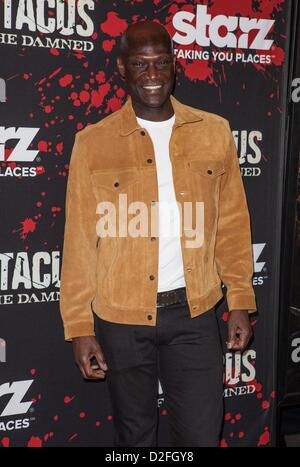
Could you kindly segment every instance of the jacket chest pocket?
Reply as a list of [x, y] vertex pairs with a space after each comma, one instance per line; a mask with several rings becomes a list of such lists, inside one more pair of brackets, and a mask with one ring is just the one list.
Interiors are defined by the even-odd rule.
[[197, 160], [186, 160], [186, 166], [189, 171], [204, 178], [208, 180], [213, 180], [225, 173], [225, 169], [223, 161], [209, 160], [202, 160], [197, 159]]
[[137, 170], [133, 169], [121, 169], [112, 171], [110, 170], [96, 171], [92, 172], [91, 177], [93, 187], [97, 202], [109, 202], [117, 203], [120, 195], [127, 195], [127, 203], [131, 202], [138, 197], [139, 174]]
[[196, 159], [198, 160], [187, 160], [185, 163], [186, 169], [190, 177], [193, 188], [197, 197], [201, 197], [200, 201], [206, 201], [211, 200], [215, 197], [216, 201], [219, 191], [220, 183], [222, 176], [225, 172], [224, 162], [220, 160], [202, 160]]
[[192, 192], [192, 198], [199, 202], [204, 203], [205, 233], [205, 237], [207, 239], [216, 223], [219, 209], [219, 197], [221, 180], [226, 171], [222, 160], [217, 160], [205, 159], [201, 160], [186, 160], [186, 169], [188, 173], [190, 181], [189, 181]]

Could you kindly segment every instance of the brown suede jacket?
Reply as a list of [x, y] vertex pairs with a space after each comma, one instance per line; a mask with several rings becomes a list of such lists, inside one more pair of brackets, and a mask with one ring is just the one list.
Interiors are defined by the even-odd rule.
[[[71, 157], [66, 197], [66, 218], [61, 277], [60, 308], [67, 340], [80, 336], [94, 335], [93, 311], [103, 319], [118, 323], [156, 326], [156, 304], [157, 292], [159, 237], [151, 232], [146, 235], [127, 235], [117, 230], [117, 235], [104, 235], [95, 229], [100, 217], [98, 203], [105, 201], [113, 203], [116, 216], [126, 216], [119, 203], [120, 195], [127, 195], [127, 206], [136, 201], [143, 202], [148, 210], [146, 216], [150, 224], [151, 210], [158, 200], [158, 189], [154, 149], [148, 132], [139, 126], [129, 98], [125, 105], [118, 111], [77, 133]], [[184, 105], [171, 96], [175, 117], [170, 143], [170, 154], [176, 198], [177, 202], [195, 205], [195, 201], [202, 202], [204, 207], [203, 235], [201, 246], [191, 247], [187, 244], [195, 227], [195, 218], [191, 225], [182, 225], [181, 245], [188, 302], [191, 317], [195, 317], [213, 307], [223, 296], [221, 282], [226, 285], [228, 309], [246, 309], [251, 312], [256, 310], [255, 294], [252, 286], [253, 262], [249, 213], [235, 146], [228, 121], [217, 115]]]

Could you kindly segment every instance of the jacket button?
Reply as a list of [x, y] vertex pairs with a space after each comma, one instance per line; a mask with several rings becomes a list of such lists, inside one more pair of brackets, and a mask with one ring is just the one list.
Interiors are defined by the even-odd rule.
[[182, 190], [179, 194], [182, 196], [186, 195], [185, 194], [184, 190], [183, 192]]
[[156, 237], [151, 237], [151, 241], [155, 241], [156, 239]]
[[207, 173], [210, 175], [213, 173], [212, 170], [208, 169], [210, 170], [207, 170]]
[[118, 187], [119, 186], [119, 182], [115, 182], [114, 185], [116, 187]]
[[155, 205], [156, 203], [155, 199], [154, 201], [153, 199], [151, 202], [151, 205]]
[[152, 315], [147, 315], [147, 319], [150, 320], [152, 320]]
[[187, 271], [190, 272], [193, 270], [191, 268], [187, 268]]
[[150, 275], [149, 278], [150, 280], [154, 280], [155, 278], [155, 276], [154, 275]]
[[147, 163], [151, 164], [153, 161], [151, 158], [148, 158], [147, 161]]
[[139, 133], [143, 136], [145, 136], [146, 133], [144, 132], [146, 131], [142, 131]]

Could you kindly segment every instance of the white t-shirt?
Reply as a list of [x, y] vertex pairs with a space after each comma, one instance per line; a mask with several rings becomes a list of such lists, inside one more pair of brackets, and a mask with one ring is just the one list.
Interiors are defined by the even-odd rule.
[[142, 119], [137, 117], [137, 121], [141, 127], [146, 129], [150, 136], [154, 147], [157, 173], [159, 197], [159, 257], [158, 280], [158, 292], [166, 291], [185, 286], [183, 264], [180, 237], [180, 216], [175, 194], [172, 172], [172, 166], [169, 155], [169, 143], [175, 119], [175, 114], [170, 119], [159, 122], [155, 122]]

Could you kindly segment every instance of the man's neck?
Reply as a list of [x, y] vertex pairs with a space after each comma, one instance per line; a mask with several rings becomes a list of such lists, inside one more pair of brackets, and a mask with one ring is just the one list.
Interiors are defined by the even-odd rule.
[[132, 101], [132, 106], [136, 116], [142, 119], [151, 121], [158, 122], [170, 119], [174, 115], [174, 111], [170, 99], [168, 99], [162, 107], [155, 108], [143, 106], [136, 102]]

